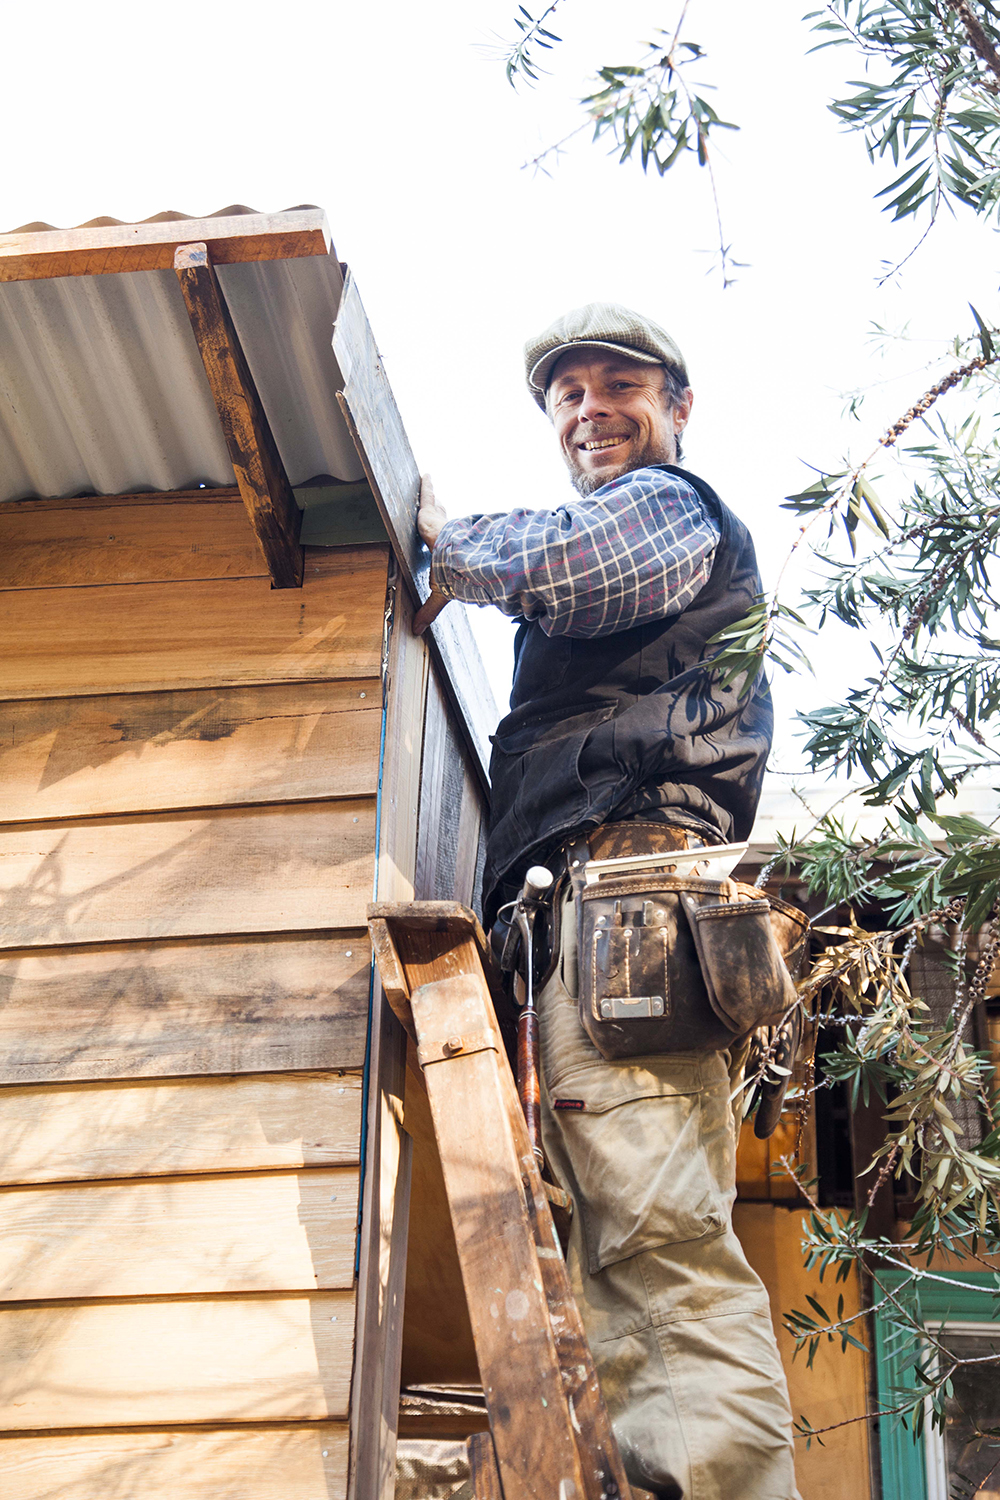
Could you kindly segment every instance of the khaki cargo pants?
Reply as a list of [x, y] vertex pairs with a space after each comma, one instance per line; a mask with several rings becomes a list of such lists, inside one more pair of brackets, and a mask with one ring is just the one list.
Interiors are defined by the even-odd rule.
[[567, 1265], [630, 1480], [675, 1500], [796, 1500], [788, 1395], [763, 1285], [746, 1260], [730, 1221], [735, 1192], [735, 1147], [726, 1054], [675, 1054], [606, 1063], [590, 1043], [577, 1016], [575, 920], [570, 906], [565, 913], [561, 962], [539, 996], [544, 1146], [553, 1172], [575, 1201]]

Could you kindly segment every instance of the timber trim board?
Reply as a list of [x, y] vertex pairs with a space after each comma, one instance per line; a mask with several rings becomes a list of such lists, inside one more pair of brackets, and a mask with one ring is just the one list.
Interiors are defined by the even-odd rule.
[[251, 525], [266, 560], [273, 588], [301, 588], [303, 580], [303, 555], [299, 540], [301, 515], [212, 262], [207, 242], [190, 242], [177, 247], [173, 263], [219, 417], [237, 481]]
[[[351, 271], [347, 272], [332, 345], [346, 385], [337, 398], [357, 449], [409, 592], [419, 605], [429, 596], [429, 553], [417, 535], [415, 521], [421, 478]], [[433, 622], [425, 636], [484, 789], [489, 790], [490, 736], [499, 717], [487, 685], [472, 632], [464, 612], [446, 610]]]
[[210, 487], [206, 485], [200, 488], [102, 495], [83, 495], [62, 498], [56, 497], [30, 498], [0, 502], [0, 516], [45, 511], [92, 509], [126, 506], [130, 508], [149, 505], [189, 504], [199, 502], [240, 504], [242, 498], [237, 486]]
[[0, 283], [60, 277], [171, 269], [177, 246], [204, 240], [215, 263], [225, 264], [329, 254], [332, 247], [325, 212], [313, 207], [270, 214], [244, 214], [202, 219], [180, 219], [157, 223], [127, 224], [0, 235]]

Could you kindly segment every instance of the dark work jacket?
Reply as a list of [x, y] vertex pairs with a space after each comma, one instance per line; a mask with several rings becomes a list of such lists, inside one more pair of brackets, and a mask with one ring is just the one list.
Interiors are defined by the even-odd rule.
[[750, 692], [740, 698], [741, 680], [724, 689], [711, 670], [710, 638], [748, 612], [762, 591], [750, 533], [704, 481], [677, 466], [658, 465], [692, 485], [717, 520], [721, 532], [708, 581], [687, 608], [670, 617], [599, 638], [548, 637], [537, 621], [522, 621], [516, 637], [511, 709], [493, 737], [491, 812], [483, 881], [484, 917], [488, 928], [500, 903], [516, 894], [528, 864], [545, 861], [573, 833], [624, 817], [655, 818], [717, 833], [725, 841], [746, 839], [752, 827], [773, 732], [773, 713], [768, 685], [761, 672]]

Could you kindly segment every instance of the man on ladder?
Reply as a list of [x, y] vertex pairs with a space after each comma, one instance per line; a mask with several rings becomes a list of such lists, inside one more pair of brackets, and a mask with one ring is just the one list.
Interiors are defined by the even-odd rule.
[[[653, 321], [612, 304], [592, 304], [567, 314], [525, 347], [528, 388], [551, 421], [579, 498], [552, 511], [447, 519], [425, 479], [417, 525], [432, 553], [430, 597], [414, 622], [420, 632], [451, 599], [492, 606], [519, 620], [511, 711], [497, 729], [491, 766], [492, 806], [483, 895], [487, 926], [516, 897], [529, 866], [546, 863], [558, 877], [551, 957], [539, 977], [543, 1141], [550, 1168], [575, 1202], [567, 1264], [628, 1475], [635, 1484], [675, 1500], [796, 1500], [788, 1397], [763, 1285], [748, 1264], [731, 1224], [736, 1165], [729, 1070], [741, 1041], [735, 1028], [699, 1031], [686, 1012], [704, 982], [686, 926], [653, 900], [615, 902], [587, 905], [582, 886], [587, 865], [745, 840], [753, 823], [772, 732], [771, 698], [764, 678], [723, 687], [711, 668], [712, 638], [748, 612], [761, 588], [749, 532], [704, 481], [680, 467], [680, 439], [693, 405], [684, 360], [672, 339]], [[650, 953], [637, 942], [668, 942], [673, 946], [650, 996], [622, 990], [622, 958]], [[580, 919], [590, 911], [585, 960], [578, 963]]]

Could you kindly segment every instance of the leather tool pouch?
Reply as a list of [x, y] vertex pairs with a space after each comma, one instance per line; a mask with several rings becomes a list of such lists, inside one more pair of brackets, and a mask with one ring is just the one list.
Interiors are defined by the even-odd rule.
[[613, 1059], [663, 1052], [724, 1050], [759, 1025], [775, 1022], [795, 1001], [795, 991], [788, 968], [800, 958], [809, 923], [802, 913], [749, 887], [694, 878], [670, 878], [656, 872], [607, 877], [589, 886], [577, 883], [580, 1015], [585, 1031], [604, 1058]]

